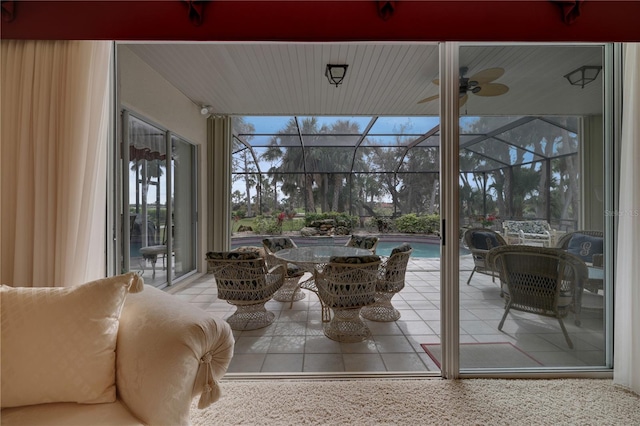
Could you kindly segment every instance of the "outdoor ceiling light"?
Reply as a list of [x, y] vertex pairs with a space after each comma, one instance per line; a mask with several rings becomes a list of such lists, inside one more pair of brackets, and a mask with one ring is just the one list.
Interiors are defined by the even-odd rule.
[[569, 73], [564, 76], [568, 80], [571, 85], [579, 86], [583, 89], [585, 85], [590, 83], [594, 81], [597, 77], [599, 73], [602, 68], [601, 66], [583, 66]]
[[347, 71], [348, 65], [344, 64], [343, 65], [331, 64], [327, 64], [325, 74], [331, 84], [334, 84], [336, 87], [342, 83]]
[[204, 105], [201, 107], [201, 111], [200, 111], [203, 116], [206, 115], [213, 113], [213, 107], [208, 105]]

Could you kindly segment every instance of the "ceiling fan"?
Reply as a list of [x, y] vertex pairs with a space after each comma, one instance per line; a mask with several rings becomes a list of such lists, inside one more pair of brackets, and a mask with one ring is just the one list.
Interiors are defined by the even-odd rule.
[[[464, 105], [467, 101], [469, 92], [479, 96], [498, 96], [504, 94], [509, 91], [509, 87], [503, 84], [492, 82], [502, 76], [505, 72], [503, 68], [491, 68], [483, 70], [469, 77], [465, 77], [469, 68], [461, 66], [459, 76], [459, 102], [460, 106]], [[419, 104], [431, 101], [439, 98], [439, 95], [434, 95], [418, 101]], [[433, 83], [439, 86], [439, 79], [435, 79]]]

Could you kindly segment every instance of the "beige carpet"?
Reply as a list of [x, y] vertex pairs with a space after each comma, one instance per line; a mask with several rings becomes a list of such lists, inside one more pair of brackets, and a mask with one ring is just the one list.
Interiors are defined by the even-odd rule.
[[192, 407], [192, 421], [195, 426], [212, 425], [461, 425], [640, 425], [640, 396], [613, 385], [611, 380], [579, 379], [533, 380], [505, 380], [471, 379], [455, 381], [435, 379], [405, 380], [360, 379], [331, 381], [275, 380], [246, 381], [226, 380], [222, 382], [223, 397], [205, 411]]

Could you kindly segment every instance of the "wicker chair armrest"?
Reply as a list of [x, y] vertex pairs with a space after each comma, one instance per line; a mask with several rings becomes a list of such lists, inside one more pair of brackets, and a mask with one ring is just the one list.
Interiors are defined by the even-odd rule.
[[473, 248], [470, 250], [473, 255], [482, 255], [486, 257], [490, 250]]
[[601, 253], [597, 254], [593, 254], [592, 258], [592, 262], [593, 266], [598, 267], [603, 267], [604, 263], [604, 255]]
[[319, 264], [314, 266], [313, 273], [314, 280], [319, 279], [323, 279], [324, 277], [323, 265], [321, 264]]
[[277, 265], [272, 267], [268, 270], [268, 274], [273, 275], [280, 275], [284, 277], [286, 273], [286, 265], [284, 264], [279, 264]]

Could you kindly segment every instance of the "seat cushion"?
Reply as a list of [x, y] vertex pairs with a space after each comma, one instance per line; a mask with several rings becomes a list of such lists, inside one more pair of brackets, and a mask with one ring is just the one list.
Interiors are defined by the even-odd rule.
[[394, 254], [406, 252], [411, 250], [413, 248], [407, 243], [402, 243], [402, 244], [392, 249], [392, 250], [390, 254], [392, 257]]
[[59, 402], [98, 403], [114, 402], [116, 398], [115, 379], [115, 350], [121, 310], [135, 274], [130, 273], [71, 287], [12, 287], [4, 285], [0, 287], [2, 311], [1, 330], [2, 336], [1, 359], [1, 403], [3, 408], [35, 404]]
[[378, 237], [372, 236], [364, 236], [352, 235], [348, 242], [348, 246], [366, 249], [370, 250], [374, 247], [378, 240]]
[[357, 264], [362, 264], [380, 261], [380, 257], [376, 255], [365, 255], [361, 256], [334, 256], [330, 257], [330, 263], [336, 263]]
[[579, 257], [586, 262], [593, 262], [593, 254], [603, 254], [603, 238], [577, 233], [572, 236], [567, 248], [568, 252]]
[[291, 239], [286, 237], [274, 237], [270, 238], [266, 238], [262, 240], [264, 246], [268, 248], [272, 252], [276, 252], [281, 250], [295, 247], [295, 245]]
[[493, 248], [497, 247], [501, 245], [498, 241], [495, 235], [491, 232], [485, 232], [479, 231], [473, 233], [472, 238], [472, 243], [475, 249], [484, 250], [489, 250]]
[[249, 246], [242, 246], [236, 248], [231, 251], [235, 252], [239, 252], [246, 253], [251, 252], [255, 253], [260, 257], [264, 258], [266, 255], [265, 251], [263, 247]]
[[206, 259], [219, 260], [255, 260], [261, 258], [260, 254], [256, 251], [230, 251], [226, 252], [206, 252]]
[[118, 399], [114, 403], [92, 404], [60, 403], [42, 404], [1, 409], [2, 426], [22, 425], [37, 426], [84, 426], [88, 425], [97, 426], [110, 426], [114, 425], [125, 426], [132, 426], [143, 425], [128, 409], [122, 401]]

